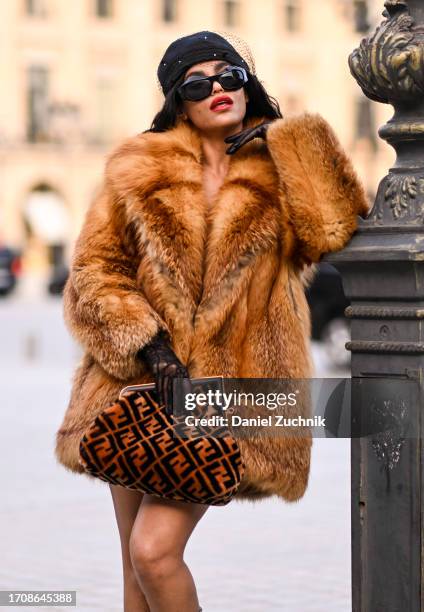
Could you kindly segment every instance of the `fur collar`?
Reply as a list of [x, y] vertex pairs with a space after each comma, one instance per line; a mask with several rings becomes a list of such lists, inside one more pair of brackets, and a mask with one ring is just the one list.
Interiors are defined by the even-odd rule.
[[[125, 202], [128, 217], [139, 229], [139, 239], [147, 249], [150, 257], [166, 275], [168, 279], [188, 301], [199, 320], [201, 311], [208, 310], [210, 315], [225, 294], [231, 294], [231, 302], [236, 300], [253, 269], [253, 263], [258, 255], [278, 245], [280, 209], [278, 197], [278, 176], [265, 143], [258, 139], [252, 140], [230, 157], [229, 171], [211, 206], [207, 203], [202, 184], [202, 156], [201, 141], [198, 133], [188, 122], [181, 122], [172, 129], [162, 133], [143, 133], [123, 143], [110, 157], [106, 167], [106, 177], [118, 197]], [[260, 118], [247, 124], [261, 123]]]
[[[191, 164], [191, 169], [201, 171], [203, 159], [200, 134], [198, 130], [189, 122], [179, 120], [175, 127], [167, 131], [158, 133], [144, 132], [128, 139], [115, 150], [109, 158], [106, 165], [106, 177], [117, 194], [124, 197], [134, 195], [145, 196], [160, 183], [181, 179], [181, 172], [187, 171], [187, 164]], [[266, 156], [266, 144], [256, 139], [246, 144], [230, 158], [230, 170], [237, 165], [239, 173], [244, 174], [242, 170], [243, 163], [254, 153], [259, 155]], [[246, 121], [246, 128], [260, 124], [264, 119], [256, 118]], [[172, 158], [172, 165], [166, 162]]]

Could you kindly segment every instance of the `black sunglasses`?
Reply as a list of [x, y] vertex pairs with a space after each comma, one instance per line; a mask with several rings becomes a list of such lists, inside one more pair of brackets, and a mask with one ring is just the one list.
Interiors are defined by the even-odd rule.
[[244, 68], [236, 66], [231, 66], [221, 73], [207, 77], [193, 76], [188, 78], [177, 90], [182, 100], [199, 101], [208, 97], [212, 92], [213, 86], [213, 82], [217, 80], [225, 91], [233, 91], [242, 88], [248, 80], [247, 72]]

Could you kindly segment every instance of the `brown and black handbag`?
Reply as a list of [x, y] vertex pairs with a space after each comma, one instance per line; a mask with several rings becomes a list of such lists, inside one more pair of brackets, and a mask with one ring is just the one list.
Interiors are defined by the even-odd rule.
[[[80, 463], [88, 473], [104, 481], [157, 496], [180, 501], [220, 506], [228, 504], [238, 488], [245, 469], [237, 442], [225, 425], [212, 428], [198, 425], [186, 427], [181, 417], [169, 412], [158, 402], [154, 383], [125, 387], [121, 392], [119, 398], [94, 419], [82, 438], [80, 444]], [[191, 380], [194, 389], [203, 389], [212, 382], [222, 381], [222, 377], [207, 377]]]

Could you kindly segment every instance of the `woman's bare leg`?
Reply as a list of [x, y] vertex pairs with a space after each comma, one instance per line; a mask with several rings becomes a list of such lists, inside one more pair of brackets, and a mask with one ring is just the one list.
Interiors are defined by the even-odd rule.
[[110, 484], [111, 492], [120, 536], [121, 544], [123, 570], [124, 592], [124, 612], [150, 612], [150, 610], [143, 593], [140, 587], [133, 568], [130, 556], [129, 547], [130, 536], [136, 516], [143, 498], [143, 493], [118, 486]]
[[196, 525], [209, 507], [205, 505], [180, 502], [159, 498], [146, 494], [139, 508], [130, 537], [130, 553], [136, 576], [150, 606], [150, 612], [198, 612], [200, 607], [193, 578], [183, 558], [184, 551], [188, 540]]

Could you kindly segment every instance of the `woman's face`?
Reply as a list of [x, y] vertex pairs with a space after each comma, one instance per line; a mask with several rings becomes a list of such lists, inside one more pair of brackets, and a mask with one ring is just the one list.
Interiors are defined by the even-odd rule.
[[[220, 131], [228, 131], [233, 128], [241, 125], [246, 113], [246, 109], [247, 95], [243, 87], [234, 91], [224, 91], [218, 81], [214, 81], [211, 94], [205, 99], [198, 101], [192, 101], [184, 100], [182, 108], [187, 117], [199, 130], [207, 132]], [[186, 71], [184, 81], [191, 75], [210, 76], [223, 72], [230, 64], [221, 60], [214, 60], [198, 63], [192, 66]], [[229, 99], [227, 104], [214, 106], [216, 100], [224, 96]]]

